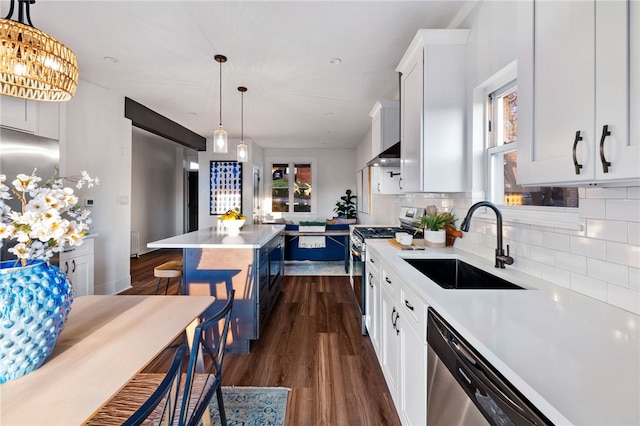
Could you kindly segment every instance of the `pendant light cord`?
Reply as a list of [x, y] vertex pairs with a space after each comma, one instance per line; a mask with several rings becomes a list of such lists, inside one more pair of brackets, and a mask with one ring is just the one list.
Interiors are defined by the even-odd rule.
[[244, 114], [243, 110], [244, 98], [244, 91], [241, 91], [241, 139], [242, 143], [244, 143], [243, 124], [243, 120]]
[[219, 82], [219, 86], [220, 106], [220, 112], [219, 110], [220, 116], [220, 120], [219, 125], [222, 126], [222, 61], [219, 61], [219, 71], [220, 77]]

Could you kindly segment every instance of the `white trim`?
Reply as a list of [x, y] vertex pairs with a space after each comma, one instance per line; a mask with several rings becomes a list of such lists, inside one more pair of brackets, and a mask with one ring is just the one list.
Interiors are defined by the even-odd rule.
[[[295, 217], [317, 214], [318, 210], [318, 196], [317, 159], [314, 157], [267, 157], [265, 160], [265, 167], [268, 168], [270, 178], [265, 180], [264, 189], [265, 187], [265, 194], [263, 202], [264, 208], [263, 212], [266, 214], [277, 214], [282, 216]], [[285, 212], [272, 212], [272, 177], [271, 170], [274, 164], [287, 164], [290, 168], [295, 167], [295, 164], [311, 164], [312, 174], [311, 212], [295, 212], [291, 211]], [[290, 181], [290, 194], [292, 190], [294, 181]]]

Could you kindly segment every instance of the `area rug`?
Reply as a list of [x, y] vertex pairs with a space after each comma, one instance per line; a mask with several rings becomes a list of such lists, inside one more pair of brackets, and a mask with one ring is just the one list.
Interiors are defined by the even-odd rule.
[[320, 275], [343, 276], [348, 274], [345, 270], [345, 261], [310, 261], [285, 261], [285, 275], [296, 275], [315, 276]]
[[[239, 426], [249, 426], [284, 425], [287, 405], [287, 400], [289, 389], [281, 387], [227, 387], [223, 386], [222, 388], [225, 411], [228, 425]], [[217, 400], [215, 394], [210, 405], [211, 420], [213, 425], [221, 425], [219, 414]]]

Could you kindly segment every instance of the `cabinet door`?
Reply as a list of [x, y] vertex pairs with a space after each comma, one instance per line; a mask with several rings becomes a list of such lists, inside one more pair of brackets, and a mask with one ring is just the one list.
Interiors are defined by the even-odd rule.
[[379, 359], [380, 345], [379, 337], [380, 329], [380, 316], [379, 312], [380, 308], [379, 299], [380, 298], [379, 277], [375, 272], [368, 268], [367, 272], [366, 283], [367, 287], [366, 296], [366, 307], [365, 322], [370, 339], [376, 353]]
[[395, 304], [395, 298], [391, 296], [385, 291], [381, 291], [381, 326], [380, 330], [381, 358], [381, 367], [388, 387], [393, 399], [395, 406], [398, 407], [398, 385], [399, 363], [399, 344], [397, 331], [395, 327], [395, 323], [398, 313]]
[[[595, 82], [595, 10], [593, 1], [566, 2], [532, 1], [519, 2], [520, 53], [518, 67], [519, 112], [518, 133], [518, 183], [548, 183], [592, 180], [594, 176], [594, 148], [595, 138], [593, 120], [595, 101], [593, 89]], [[573, 154], [574, 144], [576, 161], [581, 165], [580, 174], [576, 175], [573, 165]], [[576, 142], [576, 131], [582, 139]]]
[[421, 49], [415, 54], [407, 71], [403, 73], [401, 80], [401, 109], [402, 113], [401, 122], [401, 168], [400, 187], [403, 192], [420, 192], [423, 179], [421, 167], [423, 153], [421, 148], [422, 144], [422, 122], [423, 72], [423, 53]]
[[401, 193], [400, 187], [401, 181], [400, 182], [401, 173], [399, 167], [371, 167], [371, 190], [373, 194], [397, 194]]
[[400, 349], [401, 359], [400, 363], [401, 367], [400, 376], [400, 405], [398, 411], [404, 425], [426, 425], [427, 379], [427, 350], [426, 335], [419, 335], [414, 328], [408, 325], [406, 320], [402, 318], [397, 321], [397, 326], [400, 331]]
[[38, 115], [38, 122], [37, 135], [55, 140], [59, 140], [59, 128], [60, 114], [59, 110], [60, 106], [58, 102], [38, 102], [37, 106], [38, 110], [37, 117]]
[[[638, 49], [640, 49], [638, 26], [639, 22], [638, 16], [640, 8], [637, 1], [617, 1], [596, 1], [596, 114], [595, 133], [596, 137], [595, 166], [597, 180], [602, 181], [628, 179], [637, 179], [640, 175], [640, 142], [637, 131], [639, 89], [638, 88]], [[605, 125], [609, 135], [605, 134]]]
[[94, 265], [93, 254], [81, 256], [68, 260], [70, 271], [70, 277], [74, 290], [74, 295], [75, 297], [94, 294]]
[[37, 128], [37, 106], [35, 102], [8, 96], [1, 95], [0, 98], [0, 124], [5, 127], [30, 133], [35, 133]]

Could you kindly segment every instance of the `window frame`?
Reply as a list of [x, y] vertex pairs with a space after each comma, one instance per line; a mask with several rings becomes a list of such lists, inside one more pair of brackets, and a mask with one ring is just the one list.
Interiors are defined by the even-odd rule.
[[[308, 212], [297, 212], [293, 211], [294, 206], [291, 202], [289, 206], [290, 211], [284, 212], [273, 212], [272, 198], [273, 190], [273, 178], [266, 179], [265, 190], [266, 197], [264, 203], [269, 214], [281, 217], [289, 216], [290, 217], [299, 217], [317, 214], [317, 194], [318, 190], [317, 187], [318, 183], [317, 176], [317, 163], [316, 158], [304, 157], [270, 157], [265, 159], [265, 163], [268, 168], [270, 174], [275, 164], [287, 164], [290, 169], [294, 169], [296, 164], [309, 164], [311, 168], [311, 179], [312, 183], [311, 200], [311, 210]], [[289, 193], [290, 201], [294, 193], [294, 189], [295, 179], [289, 181]]]
[[[487, 100], [490, 94], [508, 86], [513, 81], [517, 87], [517, 61], [513, 61], [476, 87], [473, 92], [472, 123], [473, 169], [480, 172], [474, 172], [476, 182], [472, 188], [472, 203], [484, 200], [495, 200], [496, 189], [492, 173], [495, 173], [495, 161], [490, 154], [488, 140], [489, 136], [488, 125], [490, 111]], [[584, 230], [584, 219], [579, 218], [579, 208], [567, 207], [523, 206], [513, 206], [496, 203], [501, 210], [505, 224], [513, 223], [570, 230]], [[517, 150], [517, 141], [512, 143], [496, 147], [492, 153], [500, 153], [513, 150], [514, 143]], [[495, 220], [495, 214], [484, 209], [478, 211], [475, 215], [490, 220]]]

